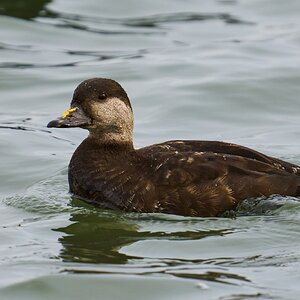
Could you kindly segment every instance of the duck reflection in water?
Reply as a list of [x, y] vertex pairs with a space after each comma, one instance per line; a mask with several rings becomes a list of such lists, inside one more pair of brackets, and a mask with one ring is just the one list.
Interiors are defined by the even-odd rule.
[[1, 0], [1, 14], [15, 17], [25, 19], [32, 19], [39, 16], [42, 10], [45, 12], [45, 6], [51, 2], [50, 0], [25, 0], [27, 1], [21, 0]]
[[[195, 240], [204, 238], [210, 236], [223, 236], [233, 232], [228, 229], [215, 230], [183, 231], [172, 232], [158, 231], [144, 231], [141, 226], [143, 221], [148, 225], [157, 222], [170, 222], [166, 220], [156, 219], [152, 214], [151, 218], [147, 219], [147, 215], [143, 215], [138, 218], [132, 214], [124, 214], [124, 213], [92, 208], [93, 209], [84, 209], [78, 212], [72, 213], [70, 219], [71, 224], [65, 227], [52, 229], [65, 234], [58, 240], [62, 245], [62, 249], [59, 256], [65, 261], [72, 262], [111, 264], [124, 264], [133, 259], [142, 259], [144, 258], [126, 255], [119, 250], [124, 246], [127, 246], [141, 240], [155, 240], [159, 239], [172, 240]], [[79, 200], [73, 198], [72, 205], [77, 206], [88, 206]]]
[[[101, 213], [97, 210], [84, 212], [72, 213], [70, 219], [71, 225], [53, 230], [65, 233], [59, 240], [62, 245], [60, 256], [64, 261], [88, 263], [113, 263], [120, 264], [125, 263], [131, 258], [126, 255], [119, 252], [120, 248], [125, 245], [130, 244], [138, 238], [138, 225], [124, 221], [118, 217], [118, 213]], [[81, 205], [75, 198], [72, 202]]]

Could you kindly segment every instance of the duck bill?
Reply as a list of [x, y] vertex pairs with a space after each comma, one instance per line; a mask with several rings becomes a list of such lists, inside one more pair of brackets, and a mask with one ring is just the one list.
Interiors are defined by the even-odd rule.
[[58, 118], [49, 122], [47, 125], [48, 128], [52, 127], [57, 128], [79, 127], [83, 127], [91, 124], [91, 119], [87, 116], [86, 115], [80, 106], [74, 106], [66, 111]]

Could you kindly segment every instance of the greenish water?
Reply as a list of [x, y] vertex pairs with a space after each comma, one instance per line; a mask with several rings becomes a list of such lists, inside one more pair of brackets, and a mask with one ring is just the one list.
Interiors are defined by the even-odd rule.
[[65, 299], [214, 299], [227, 300], [250, 299], [299, 299], [300, 219], [299, 199], [287, 197], [275, 197], [263, 201], [255, 207], [249, 206], [251, 213], [234, 218], [191, 218], [163, 215], [127, 214], [96, 209], [81, 202], [72, 201], [68, 193], [67, 166], [74, 149], [87, 134], [77, 129], [46, 129], [47, 122], [68, 108], [72, 93], [78, 82], [91, 77], [109, 77], [118, 80], [129, 93], [135, 112], [135, 143], [136, 147], [171, 139], [193, 139], [224, 140], [242, 144], [300, 165], [300, 2], [295, 0], [277, 1], [259, 0], [202, 0], [102, 1], [98, 0], [0, 1], [0, 217], [0, 300]]

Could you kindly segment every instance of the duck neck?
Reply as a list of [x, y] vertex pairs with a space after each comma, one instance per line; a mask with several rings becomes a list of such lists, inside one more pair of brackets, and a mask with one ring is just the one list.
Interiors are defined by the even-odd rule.
[[133, 150], [133, 132], [132, 127], [108, 126], [102, 126], [104, 127], [89, 130], [88, 140], [96, 144], [100, 148], [122, 149], [127, 150]]

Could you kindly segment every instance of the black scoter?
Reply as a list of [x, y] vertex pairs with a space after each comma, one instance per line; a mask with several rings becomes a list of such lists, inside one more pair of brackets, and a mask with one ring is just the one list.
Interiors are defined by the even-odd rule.
[[131, 212], [162, 213], [204, 217], [211, 216], [218, 216], [228, 210], [235, 209], [239, 202], [247, 198], [267, 197], [274, 194], [296, 196], [300, 195], [300, 167], [296, 165], [268, 156], [256, 151], [236, 144], [214, 141], [179, 140], [169, 141], [137, 149], [133, 145], [133, 112], [128, 96], [120, 84], [113, 80], [104, 78], [94, 78], [83, 81], [74, 91], [71, 107], [57, 119], [50, 122], [47, 126], [60, 128], [79, 127], [89, 130], [89, 135], [79, 146], [74, 153], [70, 162], [68, 174], [70, 191], [74, 196], [100, 207]]

